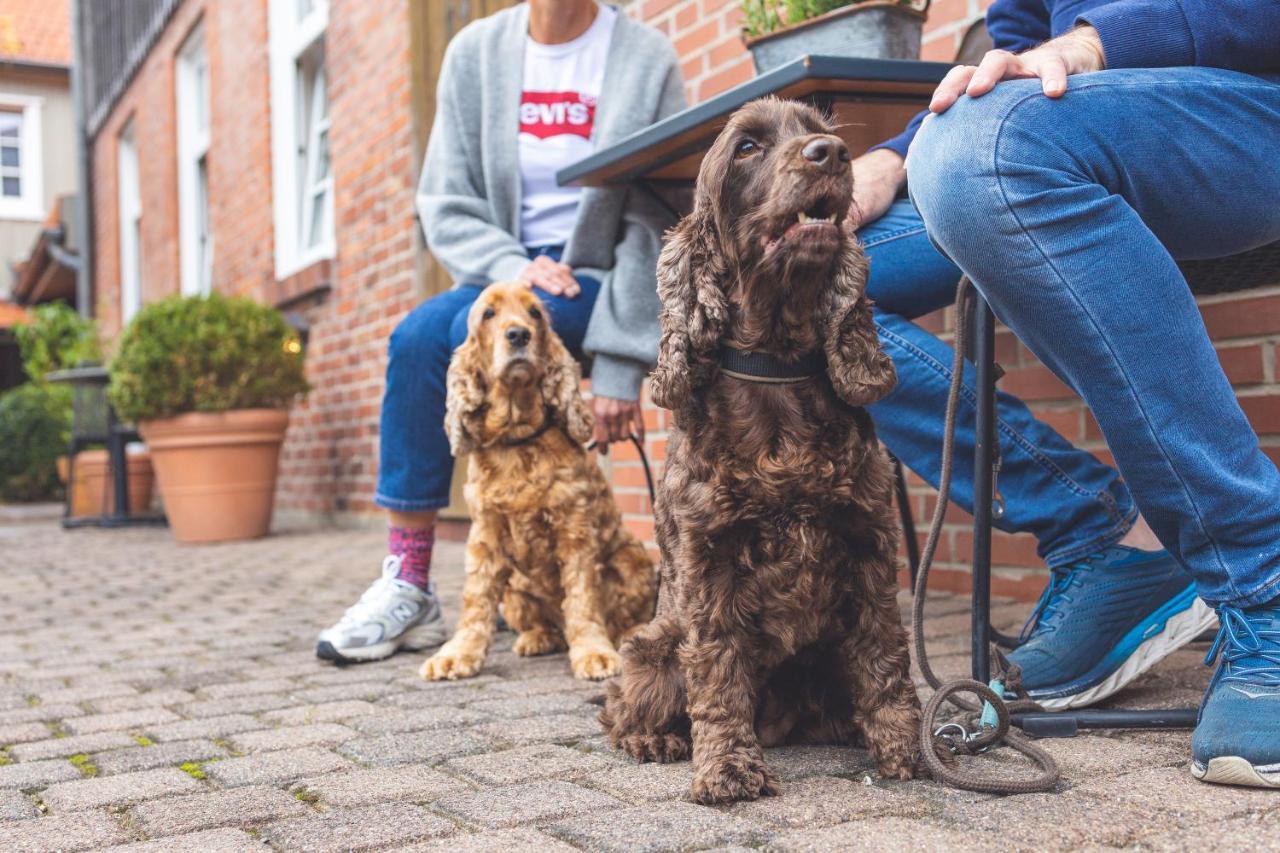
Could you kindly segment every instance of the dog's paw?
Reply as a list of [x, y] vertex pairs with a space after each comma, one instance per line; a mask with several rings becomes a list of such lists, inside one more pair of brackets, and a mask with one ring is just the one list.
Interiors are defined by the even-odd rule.
[[424, 662], [419, 671], [420, 676], [424, 679], [430, 681], [453, 680], [473, 677], [480, 672], [483, 662], [483, 657], [451, 654], [440, 652]]
[[524, 631], [518, 637], [513, 645], [513, 651], [517, 654], [523, 656], [538, 656], [563, 651], [566, 647], [563, 637], [559, 634], [540, 630]]
[[622, 658], [616, 651], [601, 649], [579, 653], [575, 655], [571, 652], [571, 668], [576, 678], [587, 680], [600, 680], [616, 676], [621, 672], [622, 664]]
[[687, 759], [691, 753], [691, 744], [687, 736], [675, 734], [638, 734], [619, 737], [616, 742], [617, 747], [641, 762], [670, 763]]
[[739, 753], [717, 758], [695, 770], [691, 791], [694, 801], [707, 805], [757, 799], [762, 796], [774, 796], [780, 793], [781, 787], [778, 781], [762, 760], [746, 756]]

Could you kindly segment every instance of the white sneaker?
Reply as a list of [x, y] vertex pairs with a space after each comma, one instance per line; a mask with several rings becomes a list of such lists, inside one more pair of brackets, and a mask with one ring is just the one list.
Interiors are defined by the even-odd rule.
[[397, 579], [402, 560], [401, 556], [389, 555], [383, 561], [382, 574], [336, 624], [321, 633], [318, 638], [316, 653], [319, 658], [344, 663], [371, 661], [388, 657], [401, 647], [424, 648], [440, 645], [447, 637], [440, 607], [433, 586], [425, 592], [413, 585]]

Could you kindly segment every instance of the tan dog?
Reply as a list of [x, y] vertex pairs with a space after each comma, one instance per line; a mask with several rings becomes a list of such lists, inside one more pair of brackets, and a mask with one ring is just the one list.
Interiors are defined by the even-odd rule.
[[582, 447], [592, 433], [592, 417], [579, 391], [580, 369], [549, 324], [546, 310], [530, 288], [516, 283], [490, 285], [468, 313], [468, 339], [454, 355], [448, 373], [446, 426], [454, 456], [471, 453], [465, 492], [472, 520], [467, 546], [463, 609], [455, 635], [420, 668], [422, 677], [431, 680], [468, 678], [479, 672], [492, 641], [499, 601], [509, 624], [519, 632], [513, 651], [528, 656], [567, 650], [575, 677], [598, 680], [618, 674], [621, 662], [616, 643], [653, 616], [657, 585], [652, 563], [642, 546], [624, 527], [601, 470]]

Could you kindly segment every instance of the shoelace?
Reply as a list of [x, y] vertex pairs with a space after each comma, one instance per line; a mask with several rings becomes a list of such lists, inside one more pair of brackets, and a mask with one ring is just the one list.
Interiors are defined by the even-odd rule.
[[1262, 627], [1262, 623], [1271, 621], [1271, 616], [1262, 614], [1249, 615], [1237, 607], [1223, 606], [1218, 609], [1220, 628], [1205, 658], [1205, 664], [1210, 666], [1221, 653], [1224, 668], [1222, 680], [1280, 687], [1280, 629]]
[[381, 577], [372, 584], [361, 596], [358, 601], [346, 610], [340, 622], [346, 624], [365, 622], [371, 612], [378, 612], [384, 609], [385, 601], [395, 591], [390, 582], [399, 574], [403, 558], [399, 555], [389, 555], [384, 558]]
[[1073, 585], [1078, 585], [1077, 572], [1090, 570], [1096, 557], [1090, 556], [1079, 562], [1052, 568], [1050, 580], [1027, 619], [1018, 637], [1019, 643], [1025, 643], [1039, 626], [1051, 630], [1050, 624], [1060, 604], [1073, 600], [1065, 592]]

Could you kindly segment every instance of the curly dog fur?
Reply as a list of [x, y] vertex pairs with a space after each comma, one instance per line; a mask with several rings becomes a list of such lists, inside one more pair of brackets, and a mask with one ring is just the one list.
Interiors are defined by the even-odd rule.
[[[890, 392], [896, 380], [891, 362], [880, 349], [865, 288], [868, 264], [844, 219], [851, 203], [852, 179], [847, 150], [817, 110], [770, 98], [749, 105], [734, 115], [702, 163], [693, 210], [669, 235], [659, 264], [662, 334], [658, 365], [652, 378], [654, 399], [675, 414], [657, 509], [663, 580], [656, 618], [623, 647], [624, 675], [610, 684], [602, 720], [613, 743], [640, 760], [671, 761], [693, 756], [693, 799], [710, 804], [777, 794], [780, 785], [763, 760], [762, 746], [864, 740], [884, 777], [911, 778], [918, 756], [919, 701], [909, 674], [908, 644], [895, 597], [899, 525], [892, 508], [893, 474], [865, 407]], [[747, 382], [718, 370], [717, 352], [723, 344], [793, 362], [817, 351], [825, 355], [827, 373], [787, 385]]]
[[494, 284], [484, 291], [468, 315], [469, 338], [454, 356], [448, 371], [446, 426], [454, 456], [470, 453], [466, 495], [472, 522], [467, 544], [462, 613], [454, 636], [421, 666], [421, 676], [431, 680], [467, 678], [478, 674], [492, 641], [499, 601], [509, 624], [520, 633], [513, 648], [520, 655], [540, 655], [568, 649], [571, 668], [576, 678], [599, 679], [618, 674], [621, 661], [615, 644], [653, 615], [657, 583], [652, 563], [642, 546], [624, 527], [603, 475], [582, 446], [592, 432], [592, 417], [581, 395], [579, 367], [550, 326], [541, 303], [529, 288], [520, 284]]

